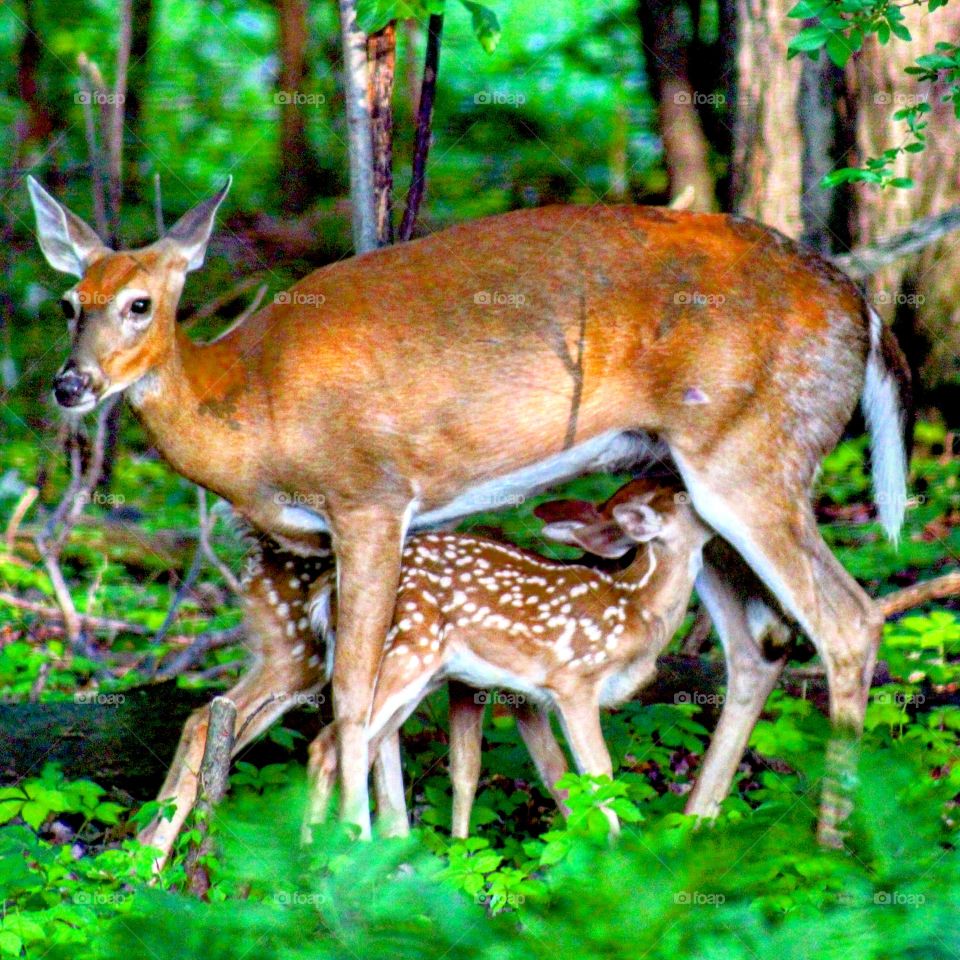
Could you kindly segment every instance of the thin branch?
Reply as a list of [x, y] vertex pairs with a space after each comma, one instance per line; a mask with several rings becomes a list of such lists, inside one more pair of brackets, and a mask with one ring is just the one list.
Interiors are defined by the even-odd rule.
[[5, 537], [6, 549], [12, 553], [14, 549], [16, 537], [22, 520], [39, 495], [39, 489], [33, 485], [25, 490], [12, 513], [6, 529]]
[[885, 618], [888, 618], [912, 608], [934, 600], [960, 597], [960, 571], [953, 571], [934, 579], [899, 590], [876, 601]]
[[872, 275], [885, 266], [911, 254], [920, 252], [947, 235], [960, 229], [960, 204], [942, 213], [928, 216], [917, 220], [898, 233], [832, 258], [833, 262], [854, 279], [864, 279]]
[[[119, 633], [128, 633], [141, 636], [149, 635], [151, 631], [145, 626], [128, 621], [74, 612], [77, 622], [81, 629]], [[6, 592], [0, 592], [0, 603], [28, 612], [36, 614], [46, 620], [64, 623], [65, 617], [63, 607], [55, 607], [27, 600]]]
[[107, 237], [109, 230], [109, 225], [107, 220], [104, 190], [104, 167], [97, 130], [97, 119], [100, 112], [94, 110], [95, 104], [104, 104], [106, 96], [105, 86], [98, 67], [85, 53], [79, 53], [77, 61], [81, 73], [81, 78], [84, 122], [91, 173], [91, 189], [94, 212], [94, 220], [97, 232], [102, 237]]
[[162, 205], [161, 184], [160, 173], [155, 173], [153, 178], [154, 194], [154, 211], [155, 225], [158, 236], [163, 236], [165, 229]]
[[200, 519], [199, 528], [199, 540], [200, 548], [207, 559], [218, 571], [230, 590], [236, 595], [242, 594], [242, 589], [238, 580], [232, 572], [217, 555], [210, 542], [210, 535], [216, 519], [208, 509], [205, 489], [198, 487], [198, 507]]
[[412, 164], [412, 178], [399, 234], [400, 241], [408, 241], [412, 237], [425, 190], [425, 176], [431, 136], [431, 122], [435, 97], [443, 19], [443, 14], [430, 14], [423, 77], [417, 113], [414, 153]]
[[154, 678], [157, 682], [174, 678], [191, 669], [210, 651], [241, 642], [246, 635], [244, 628], [242, 626], [220, 631], [210, 631], [197, 635], [187, 647], [173, 656], [155, 672]]
[[212, 299], [198, 309], [183, 321], [180, 325], [182, 329], [188, 330], [198, 322], [216, 315], [223, 307], [239, 297], [262, 281], [264, 273], [258, 272], [245, 277], [223, 293]]
[[119, 246], [123, 178], [122, 171], [123, 131], [128, 70], [132, 43], [132, 0], [120, 0], [119, 33], [114, 88], [107, 132], [108, 176], [108, 191], [110, 211], [110, 224], [111, 240], [114, 247]]

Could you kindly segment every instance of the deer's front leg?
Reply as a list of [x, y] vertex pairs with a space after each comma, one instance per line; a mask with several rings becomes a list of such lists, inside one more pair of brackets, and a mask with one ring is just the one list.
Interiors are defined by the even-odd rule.
[[331, 516], [337, 560], [338, 596], [338, 627], [332, 680], [341, 790], [341, 817], [359, 826], [362, 838], [370, 837], [370, 821], [368, 783], [369, 760], [366, 728], [373, 699], [375, 681], [386, 635], [393, 617], [400, 574], [402, 545], [406, 526], [405, 513], [376, 507]]

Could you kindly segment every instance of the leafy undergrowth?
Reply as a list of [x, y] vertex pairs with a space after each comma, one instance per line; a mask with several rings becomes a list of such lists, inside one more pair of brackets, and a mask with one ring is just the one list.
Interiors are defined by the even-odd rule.
[[[533, 771], [509, 713], [494, 703], [486, 730], [483, 774], [469, 842], [450, 842], [445, 692], [430, 698], [404, 727], [405, 773], [416, 830], [410, 840], [354, 844], [333, 826], [306, 850], [297, 842], [304, 787], [296, 733], [280, 728], [271, 735], [289, 759], [263, 767], [236, 763], [228, 802], [216, 818], [209, 904], [184, 894], [183, 851], [196, 835], [189, 830], [159, 886], [149, 886], [151, 856], [132, 837], [156, 809], [84, 781], [66, 781], [55, 765], [0, 792], [0, 956], [23, 957], [421, 957], [731, 957], [932, 958], [957, 956], [960, 885], [956, 848], [960, 721], [960, 605], [954, 600], [918, 609], [886, 625], [880, 655], [888, 681], [872, 690], [863, 744], [860, 789], [846, 853], [823, 851], [813, 840], [826, 721], [800, 685], [772, 695], [717, 824], [696, 830], [681, 810], [703, 756], [719, 697], [648, 706], [629, 704], [603, 719], [616, 770], [613, 782], [569, 777], [573, 816], [564, 824]], [[954, 568], [960, 555], [960, 466], [941, 427], [920, 424], [912, 472], [913, 498], [899, 549], [886, 543], [873, 515], [862, 440], [846, 442], [825, 462], [817, 508], [827, 537], [848, 569], [876, 596]], [[195, 527], [193, 491], [152, 460], [122, 459], [113, 502], [90, 505], [97, 524], [78, 531], [66, 556], [78, 608], [155, 628], [162, 621], [177, 583], [159, 553], [134, 549], [120, 536], [104, 557], [102, 530], [113, 524], [146, 537]], [[182, 606], [170, 637], [158, 646], [150, 637], [121, 633], [82, 652], [66, 649], [60, 634], [28, 615], [0, 604], [0, 698], [24, 701], [32, 691], [47, 700], [118, 692], [142, 682], [151, 664], [198, 631], [235, 624], [239, 615], [214, 573], [206, 573]], [[50, 584], [39, 566], [0, 553], [0, 590], [50, 604]], [[3, 452], [0, 507], [11, 510], [36, 467], [27, 445], [10, 444]], [[470, 521], [540, 550], [531, 502]], [[218, 689], [234, 680], [237, 649], [214, 650], [183, 682]], [[244, 548], [226, 514], [215, 530], [216, 546], [235, 567]], [[571, 484], [568, 495], [599, 499], [617, 486], [617, 478], [597, 477]], [[624, 826], [620, 841], [611, 845], [601, 801], [616, 809]]]

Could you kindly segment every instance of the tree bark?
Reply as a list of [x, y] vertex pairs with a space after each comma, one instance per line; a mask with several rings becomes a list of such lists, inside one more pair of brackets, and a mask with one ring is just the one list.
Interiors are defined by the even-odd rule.
[[17, 57], [17, 91], [25, 109], [25, 115], [17, 120], [16, 128], [16, 152], [15, 161], [17, 166], [27, 165], [27, 156], [34, 147], [39, 147], [50, 135], [53, 129], [53, 120], [40, 95], [39, 74], [42, 46], [36, 27], [34, 0], [23, 0], [23, 21], [24, 31]]
[[801, 208], [803, 143], [797, 109], [799, 85], [802, 66], [799, 58], [787, 60], [787, 45], [799, 28], [799, 22], [785, 16], [793, 3], [789, 0], [738, 0], [737, 55], [738, 95], [734, 142], [732, 188], [735, 211], [775, 227], [790, 237], [799, 237], [804, 229]]
[[694, 197], [690, 209], [707, 211], [716, 210], [716, 185], [709, 161], [709, 146], [701, 124], [696, 104], [697, 98], [711, 95], [694, 89], [690, 80], [688, 49], [694, 32], [689, 8], [672, 0], [640, 0], [638, 8], [647, 73], [658, 107], [660, 132], [670, 184], [670, 200], [674, 200], [686, 190], [693, 189]]
[[[921, 87], [902, 71], [920, 55], [932, 51], [935, 41], [960, 35], [960, 7], [948, 6], [933, 14], [909, 6], [904, 8], [905, 22], [914, 39], [909, 43], [894, 41], [883, 47], [869, 42], [848, 71], [858, 93], [857, 143], [861, 161], [905, 140], [905, 125], [892, 119], [895, 111], [925, 98], [930, 106], [927, 148], [923, 153], [901, 155], [896, 164], [897, 176], [911, 176], [917, 185], [913, 190], [880, 190], [857, 186], [858, 211], [855, 241], [865, 245], [902, 229], [922, 217], [939, 214], [960, 203], [960, 153], [952, 105], [942, 102], [945, 86]], [[915, 372], [920, 394], [946, 412], [956, 408], [957, 394], [937, 394], [960, 380], [960, 248], [951, 237], [915, 256], [892, 263], [878, 272], [867, 287], [871, 302], [887, 323], [891, 321]]]
[[393, 242], [392, 202], [393, 186], [392, 163], [393, 135], [393, 118], [392, 101], [394, 85], [396, 54], [396, 24], [392, 22], [368, 38], [369, 87], [368, 92], [370, 106], [373, 143], [373, 169], [375, 216], [378, 246], [386, 246]]
[[315, 197], [316, 163], [307, 139], [306, 109], [307, 51], [309, 36], [308, 8], [306, 0], [278, 0], [280, 72], [278, 78], [278, 100], [280, 107], [280, 128], [278, 170], [281, 212], [290, 215], [300, 213], [307, 209]]
[[370, 115], [367, 97], [368, 82], [367, 49], [366, 37], [357, 24], [355, 0], [339, 0], [339, 6], [344, 59], [344, 91], [348, 132], [348, 144], [353, 235], [356, 254], [376, 249], [377, 241], [373, 180], [373, 152]]

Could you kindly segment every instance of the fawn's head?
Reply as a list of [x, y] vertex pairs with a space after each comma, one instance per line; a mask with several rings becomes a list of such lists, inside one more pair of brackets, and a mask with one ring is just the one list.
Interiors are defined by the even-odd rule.
[[568, 500], [547, 502], [535, 508], [535, 515], [546, 522], [542, 533], [551, 539], [579, 548], [593, 555], [609, 559], [620, 558], [637, 545], [656, 541], [679, 551], [699, 550], [713, 534], [694, 511], [688, 495], [681, 486], [648, 479], [635, 479], [626, 484], [604, 503], [598, 506], [588, 501]]
[[176, 311], [187, 273], [202, 266], [217, 210], [231, 186], [229, 179], [217, 194], [194, 207], [154, 244], [131, 251], [109, 249], [89, 225], [55, 200], [31, 177], [27, 182], [37, 222], [37, 237], [46, 259], [54, 269], [78, 277], [80, 281], [63, 293], [61, 305], [71, 331], [71, 354], [53, 380], [54, 395], [59, 406], [84, 413], [106, 397], [123, 390], [141, 379], [165, 359], [174, 343]]

